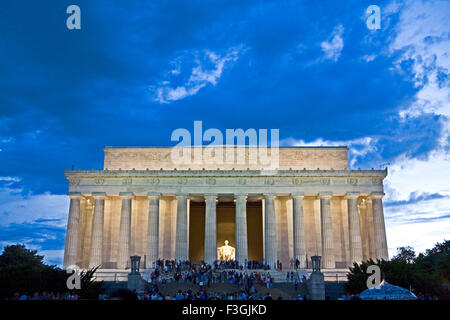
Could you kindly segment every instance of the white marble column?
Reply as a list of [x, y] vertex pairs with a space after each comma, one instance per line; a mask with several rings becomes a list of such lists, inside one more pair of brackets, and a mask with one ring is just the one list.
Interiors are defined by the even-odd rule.
[[217, 259], [217, 227], [216, 212], [217, 198], [217, 194], [205, 194], [206, 205], [205, 212], [205, 227], [204, 250], [204, 261], [209, 264], [213, 264]]
[[301, 268], [306, 268], [306, 253], [305, 234], [304, 225], [303, 204], [304, 194], [292, 194], [293, 202], [293, 228], [294, 260], [298, 259], [300, 263], [299, 266]]
[[133, 193], [127, 192], [121, 192], [119, 195], [122, 201], [121, 212], [120, 226], [119, 237], [118, 250], [118, 254], [117, 269], [126, 269], [127, 263], [131, 256], [130, 252], [131, 232], [131, 221], [132, 203]]
[[269, 265], [273, 270], [276, 266], [277, 255], [276, 248], [276, 236], [275, 213], [274, 200], [275, 194], [264, 194], [265, 202], [265, 227], [264, 225], [265, 233], [264, 231], [265, 239], [265, 248], [264, 257], [265, 263]]
[[63, 266], [66, 267], [71, 266], [76, 264], [77, 255], [78, 237], [79, 226], [80, 216], [80, 206], [81, 194], [78, 192], [69, 193], [70, 203], [69, 214], [67, 228], [65, 248], [64, 255], [64, 261]]
[[350, 266], [355, 262], [359, 263], [363, 260], [362, 247], [361, 230], [360, 225], [360, 221], [358, 209], [358, 199], [359, 193], [347, 193], [346, 196], [348, 207], [348, 213], [349, 235], [350, 257]]
[[375, 245], [376, 255], [377, 259], [383, 259], [388, 260], [388, 252], [386, 234], [384, 216], [382, 202], [382, 198], [384, 195], [384, 193], [372, 193], [370, 196], [372, 200], [372, 207], [374, 230]]
[[153, 263], [157, 261], [159, 257], [159, 211], [160, 194], [148, 193], [149, 203], [148, 223], [147, 234], [147, 243], [146, 264], [146, 268], [153, 268]]
[[176, 234], [175, 255], [175, 259], [181, 261], [188, 260], [188, 249], [187, 245], [188, 241], [187, 216], [187, 194], [177, 194], [177, 206], [176, 229]]
[[103, 237], [104, 219], [104, 203], [106, 195], [102, 192], [93, 192], [92, 195], [94, 199], [94, 210], [92, 222], [92, 228], [91, 243], [89, 264], [89, 268], [101, 266], [102, 262]]
[[325, 269], [330, 269], [335, 268], [335, 261], [334, 246], [333, 231], [331, 211], [331, 207], [330, 202], [332, 195], [331, 193], [323, 193], [319, 194], [320, 200], [321, 222], [322, 244], [322, 267]]
[[247, 212], [246, 208], [247, 194], [235, 194], [236, 202], [236, 208], [235, 231], [236, 245], [235, 260], [241, 264], [245, 264], [245, 261], [248, 260], [248, 249], [247, 226]]

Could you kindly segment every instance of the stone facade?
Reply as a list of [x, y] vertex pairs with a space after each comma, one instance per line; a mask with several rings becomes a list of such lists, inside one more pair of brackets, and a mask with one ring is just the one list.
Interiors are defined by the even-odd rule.
[[[64, 172], [70, 183], [69, 188], [70, 206], [63, 266], [76, 265], [84, 268], [100, 265], [102, 269], [125, 270], [129, 265], [129, 256], [138, 254], [148, 269], [157, 258], [185, 260], [195, 256], [210, 262], [215, 260], [218, 246], [223, 245], [223, 233], [236, 249], [236, 259], [242, 261], [260, 258], [273, 266], [278, 259], [287, 267], [292, 259], [299, 259], [301, 268], [308, 268], [310, 256], [321, 255], [324, 269], [345, 269], [355, 261], [371, 258], [388, 258], [382, 201], [384, 180], [387, 170], [348, 170], [347, 147], [304, 147], [279, 149], [279, 170], [267, 172], [251, 163], [174, 165], [171, 161], [170, 154], [171, 148], [109, 148], [105, 150], [104, 170], [77, 170]], [[246, 160], [251, 156], [251, 148], [243, 148]]]

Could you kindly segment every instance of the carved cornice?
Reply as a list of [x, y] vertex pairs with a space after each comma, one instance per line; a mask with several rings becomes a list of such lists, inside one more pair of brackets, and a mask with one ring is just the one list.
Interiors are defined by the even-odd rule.
[[136, 187], [165, 188], [180, 188], [203, 187], [216, 188], [233, 186], [242, 188], [263, 187], [267, 188], [288, 187], [300, 188], [319, 187], [328, 190], [338, 187], [356, 188], [363, 187], [368, 187], [372, 190], [379, 190], [382, 186], [382, 182], [388, 172], [384, 170], [356, 170], [352, 171], [346, 170], [279, 170], [276, 175], [263, 175], [257, 170], [232, 170], [228, 171], [204, 170], [197, 171], [191, 170], [163, 171], [156, 171], [146, 170], [142, 171], [134, 170], [126, 171], [120, 170], [114, 171], [108, 170], [90, 171], [66, 171], [66, 176], [70, 181], [70, 191], [83, 191], [87, 189], [104, 191], [111, 187], [115, 188], [119, 187], [127, 189]]
[[[278, 170], [275, 175], [271, 173], [267, 173], [263, 170], [171, 170], [77, 170], [73, 171], [69, 170], [65, 170], [65, 176], [75, 184], [78, 178], [91, 178], [102, 179], [123, 177], [121, 178], [147, 178], [154, 179], [152, 184], [159, 184], [159, 177], [239, 177], [243, 178], [248, 177], [266, 177], [270, 183], [275, 177], [290, 177], [294, 178], [309, 177], [322, 177], [326, 178], [335, 177], [349, 177], [347, 184], [354, 184], [358, 183], [354, 179], [358, 177], [373, 177], [372, 182], [374, 185], [382, 183], [382, 181], [387, 175], [387, 169], [385, 170]], [[301, 184], [304, 180], [296, 180], [295, 184]], [[323, 183], [326, 184], [326, 179]]]
[[258, 170], [113, 170], [97, 170], [84, 171], [65, 171], [66, 176], [70, 181], [69, 191], [87, 193], [100, 191], [109, 193], [130, 192], [147, 194], [147, 192], [157, 192], [166, 194], [191, 193], [228, 193], [232, 192], [241, 193], [277, 193], [287, 194], [301, 192], [314, 194], [325, 191], [332, 191], [338, 195], [357, 191], [363, 193], [381, 192], [383, 187], [382, 183], [387, 174], [387, 170], [278, 170], [276, 175], [268, 175]]

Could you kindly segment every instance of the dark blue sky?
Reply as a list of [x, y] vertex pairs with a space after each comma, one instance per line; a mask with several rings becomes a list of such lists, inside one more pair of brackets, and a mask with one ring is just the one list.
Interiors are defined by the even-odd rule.
[[[375, 167], [400, 158], [427, 160], [432, 151], [449, 148], [442, 145], [448, 120], [447, 115], [432, 108], [424, 108], [418, 113], [400, 111], [414, 109], [420, 102], [417, 95], [432, 81], [425, 72], [437, 73], [437, 87], [448, 91], [448, 64], [424, 64], [425, 74], [419, 72], [421, 43], [445, 43], [448, 50], [448, 36], [425, 33], [409, 43], [405, 33], [411, 20], [408, 14], [417, 10], [411, 21], [420, 24], [421, 14], [442, 10], [441, 3], [434, 0], [435, 8], [417, 4], [411, 1], [276, 1], [31, 1], [3, 1], [0, 5], [0, 167], [1, 204], [20, 201], [26, 208], [39, 195], [65, 195], [68, 189], [63, 168], [102, 168], [103, 146], [140, 146], [171, 145], [170, 136], [175, 128], [193, 129], [193, 120], [202, 120], [204, 128], [254, 128], [279, 129], [283, 145], [320, 142], [324, 144], [345, 143], [354, 149], [352, 167]], [[29, 224], [55, 227], [43, 220], [48, 215], [43, 212], [26, 220], [4, 222], [1, 243], [22, 240], [30, 231]], [[366, 25], [366, 9], [371, 3], [381, 6], [381, 30], [369, 30]], [[76, 3], [81, 9], [81, 30], [67, 30], [66, 7]], [[60, 250], [63, 246], [63, 226], [59, 226], [58, 240], [40, 245], [43, 250]], [[22, 214], [2, 208], [4, 215]], [[24, 233], [20, 237], [20, 223], [24, 224]], [[65, 221], [67, 213], [62, 211], [60, 220]]]

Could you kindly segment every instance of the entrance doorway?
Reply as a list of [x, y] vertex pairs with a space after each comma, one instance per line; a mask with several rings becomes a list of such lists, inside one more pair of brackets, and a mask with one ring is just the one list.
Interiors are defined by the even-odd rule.
[[[204, 257], [205, 221], [205, 201], [190, 201], [189, 216], [189, 261], [202, 261]], [[247, 201], [247, 228], [248, 250], [248, 259], [259, 261], [263, 260], [263, 234], [262, 203], [260, 199], [253, 201]], [[234, 202], [228, 201], [219, 201], [216, 208], [216, 217], [217, 247], [222, 247], [227, 239], [229, 246], [236, 248], [235, 223], [236, 219], [236, 207]]]

